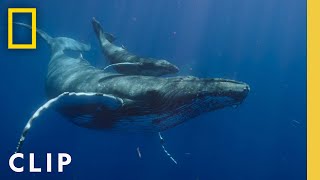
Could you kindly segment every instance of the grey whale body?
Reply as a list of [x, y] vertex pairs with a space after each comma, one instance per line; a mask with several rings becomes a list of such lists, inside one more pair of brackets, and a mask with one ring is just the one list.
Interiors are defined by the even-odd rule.
[[[226, 79], [216, 78], [200, 78], [189, 76], [163, 77], [138, 75], [130, 75], [117, 73], [107, 72], [92, 66], [89, 62], [82, 57], [76, 58], [72, 58], [64, 53], [65, 50], [84, 51], [88, 51], [91, 47], [70, 38], [64, 37], [53, 38], [39, 29], [37, 29], [38, 34], [47, 41], [51, 48], [51, 59], [48, 66], [48, 72], [46, 80], [46, 90], [49, 101], [37, 110], [35, 114], [30, 118], [24, 129], [17, 148], [19, 152], [28, 132], [31, 128], [32, 122], [44, 113], [54, 110], [60, 113], [66, 117], [73, 123], [82, 127], [101, 130], [108, 130], [142, 132], [160, 132], [178, 125], [203, 113], [208, 112], [227, 107], [241, 104], [247, 96], [250, 88], [246, 83]], [[20, 23], [15, 23], [26, 27], [30, 26]]]

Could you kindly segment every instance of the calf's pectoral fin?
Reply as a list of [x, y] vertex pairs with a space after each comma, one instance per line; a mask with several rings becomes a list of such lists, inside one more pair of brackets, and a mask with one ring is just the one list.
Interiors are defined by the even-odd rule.
[[136, 68], [142, 65], [140, 64], [142, 63], [137, 62], [131, 63], [133, 62], [124, 62], [122, 63], [117, 63], [106, 66], [103, 70], [106, 70], [111, 67], [115, 67], [130, 68]]
[[[61, 110], [70, 108], [72, 109], [76, 109], [79, 107], [86, 107], [90, 106], [89, 110], [81, 114], [72, 114], [71, 120], [75, 123], [79, 123], [90, 122], [94, 117], [98, 117], [100, 113], [92, 113], [102, 108], [106, 111], [112, 112], [117, 110], [123, 106], [123, 100], [114, 96], [100, 93], [86, 93], [82, 92], [78, 93], [72, 92], [64, 92], [58, 96], [48, 101], [37, 110], [32, 116], [29, 120], [22, 132], [21, 136], [16, 149], [16, 153], [21, 151], [22, 146], [25, 140], [26, 136], [30, 129], [34, 120], [35, 120], [50, 110]], [[77, 111], [80, 112], [82, 111]]]

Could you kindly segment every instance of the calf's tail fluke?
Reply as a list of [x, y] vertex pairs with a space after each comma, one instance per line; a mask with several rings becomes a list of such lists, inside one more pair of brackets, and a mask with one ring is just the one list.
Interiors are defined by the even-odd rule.
[[98, 39], [99, 40], [101, 45], [112, 43], [114, 42], [116, 38], [112, 34], [104, 32], [104, 31], [100, 23], [101, 22], [99, 22], [94, 18], [93, 17], [92, 22], [93, 28], [96, 35]]
[[[81, 51], [88, 51], [91, 49], [90, 45], [85, 44], [77, 41], [71, 38], [65, 37], [58, 37], [54, 38], [52, 37], [42, 30], [38, 28], [36, 30], [37, 34], [38, 34], [50, 45], [53, 52], [54, 53], [58, 51], [68, 50]], [[30, 25], [18, 22], [15, 22], [14, 24], [25, 27], [29, 29], [33, 29], [32, 28]]]

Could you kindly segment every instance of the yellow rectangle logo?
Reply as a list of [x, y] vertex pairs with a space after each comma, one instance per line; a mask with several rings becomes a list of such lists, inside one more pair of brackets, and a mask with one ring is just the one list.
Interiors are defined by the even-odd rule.
[[[8, 49], [36, 49], [36, 8], [8, 8]], [[14, 44], [13, 41], [13, 14], [16, 13], [31, 13], [32, 19], [32, 26], [31, 24], [32, 30], [32, 40], [31, 44]]]
[[307, 111], [307, 150], [307, 180], [320, 180], [320, 115], [319, 111], [320, 93], [319, 95], [320, 89], [319, 81], [320, 73], [320, 19], [320, 0], [307, 0], [308, 11], [308, 15], [307, 48], [308, 53], [307, 54], [308, 61], [307, 70], [308, 75], [307, 86], [308, 91], [307, 94]]

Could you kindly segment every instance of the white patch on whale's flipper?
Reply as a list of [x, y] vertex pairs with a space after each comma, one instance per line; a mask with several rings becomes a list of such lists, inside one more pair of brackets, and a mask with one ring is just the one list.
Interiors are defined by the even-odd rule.
[[[26, 136], [30, 129], [34, 120], [35, 120], [41, 115], [46, 112], [46, 110], [53, 108], [60, 108], [64, 106], [83, 105], [89, 103], [99, 103], [111, 110], [116, 110], [121, 107], [122, 107], [123, 103], [123, 100], [114, 96], [100, 93], [81, 93], [69, 92], [65, 92], [54, 98], [48, 101], [37, 110], [32, 116], [29, 120], [24, 129], [22, 133], [16, 149], [16, 153], [21, 151], [21, 148], [25, 140]], [[81, 117], [79, 117], [79, 120], [84, 120], [86, 117], [89, 122], [91, 118], [90, 115], [84, 115]]]
[[78, 93], [72, 92], [70, 93], [68, 93], [66, 97], [65, 95], [64, 98], [60, 98], [58, 107], [59, 106], [62, 107], [62, 106], [73, 105], [81, 105], [91, 103], [100, 103], [107, 107], [111, 110], [115, 110], [119, 108], [123, 105], [123, 100], [114, 96], [100, 93], [88, 93], [82, 92]]
[[108, 68], [117, 66], [118, 67], [127, 67], [138, 66], [142, 64], [140, 63], [136, 63], [126, 62], [122, 62], [124, 63], [120, 63], [112, 64], [107, 66], [102, 70], [107, 70]]

